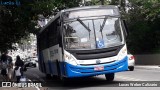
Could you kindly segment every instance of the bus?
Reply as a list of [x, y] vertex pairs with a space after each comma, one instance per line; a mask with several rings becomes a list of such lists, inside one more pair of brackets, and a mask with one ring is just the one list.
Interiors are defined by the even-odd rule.
[[115, 73], [124, 71], [128, 70], [128, 59], [127, 55], [126, 36], [127, 36], [125, 24], [121, 18], [121, 15], [118, 7], [113, 5], [109, 5], [107, 6], [91, 6], [79, 7], [62, 10], [49, 21], [47, 25], [42, 28], [37, 35], [37, 50], [39, 67], [40, 71], [44, 73], [48, 76], [58, 76], [62, 80], [69, 79], [67, 78], [85, 77], [101, 75], [105, 75], [106, 81], [113, 81], [114, 79]]

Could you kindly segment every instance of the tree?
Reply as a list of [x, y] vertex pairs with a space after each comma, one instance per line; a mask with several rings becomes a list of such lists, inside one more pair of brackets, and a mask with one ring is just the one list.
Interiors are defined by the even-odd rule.
[[160, 29], [160, 17], [159, 19], [160, 12], [160, 8], [159, 10], [160, 5], [160, 1], [158, 0], [129, 0], [130, 4], [128, 13], [126, 13], [125, 17], [127, 17], [127, 22], [129, 27], [130, 33], [129, 37], [128, 38], [128, 48], [134, 53], [142, 53], [157, 52], [154, 50], [160, 50]]
[[56, 12], [62, 9], [67, 8], [78, 6], [81, 0], [19, 0], [20, 4], [21, 5], [0, 6], [0, 37], [1, 35], [0, 42], [0, 51], [4, 51], [9, 49], [13, 49], [15, 48], [11, 45], [14, 43], [18, 43], [20, 42], [22, 38], [27, 38], [30, 33], [32, 33], [36, 34], [40, 29], [41, 28], [35, 28], [35, 27], [37, 24], [38, 18], [39, 20], [38, 15], [42, 15], [46, 18], [47, 18], [51, 15], [57, 14], [56, 13]]

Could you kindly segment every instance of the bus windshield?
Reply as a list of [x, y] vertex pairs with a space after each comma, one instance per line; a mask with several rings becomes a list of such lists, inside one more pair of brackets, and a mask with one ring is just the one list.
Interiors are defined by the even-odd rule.
[[121, 33], [120, 22], [119, 18], [115, 17], [105, 16], [102, 19], [102, 17], [100, 18], [90, 17], [84, 20], [85, 19], [77, 18], [77, 19], [73, 21], [65, 22], [63, 26], [64, 26], [64, 38], [65, 48], [68, 49], [95, 49], [106, 48], [122, 44], [122, 37]]

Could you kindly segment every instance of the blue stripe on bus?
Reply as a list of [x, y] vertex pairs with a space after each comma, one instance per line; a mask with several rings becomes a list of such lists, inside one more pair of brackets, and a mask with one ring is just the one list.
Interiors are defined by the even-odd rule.
[[48, 74], [58, 75], [57, 70], [57, 66], [56, 61], [47, 60], [46, 64], [45, 62], [44, 64], [44, 57], [43, 52], [40, 52], [38, 57], [39, 59], [38, 63], [39, 61], [39, 68], [41, 72]]
[[60, 63], [60, 68], [61, 74], [62, 76], [66, 76], [65, 71], [66, 73], [65, 63], [63, 62]]
[[[76, 66], [66, 63], [65, 62], [67, 71], [67, 75], [66, 77], [70, 78], [74, 77], [78, 77], [91, 76], [99, 75], [101, 74], [114, 73], [128, 70], [128, 62], [127, 64], [128, 60], [128, 57], [126, 56], [125, 58], [121, 60], [117, 60], [116, 62], [108, 64], [92, 65], [86, 66], [78, 65]], [[97, 66], [104, 66], [104, 70], [100, 71], [95, 71], [94, 68], [95, 67]]]
[[52, 62], [49, 60], [48, 60], [49, 72], [50, 73], [52, 73], [52, 68], [51, 65], [52, 67]]
[[50, 69], [51, 73], [51, 74], [56, 75], [57, 75], [57, 66], [55, 61], [51, 61], [50, 64], [51, 66], [50, 67], [51, 71]]
[[[101, 66], [99, 65], [93, 65], [85, 66], [79, 65], [75, 66], [65, 62], [60, 62], [59, 65], [60, 63], [60, 67], [61, 75], [68, 77], [68, 78], [77, 77], [91, 76], [103, 74], [112, 73], [119, 72], [123, 71], [128, 70], [128, 58], [127, 56], [123, 59], [118, 61], [118, 59], [116, 62], [108, 64], [100, 64], [103, 65], [105, 67], [103, 71], [94, 71], [94, 67], [97, 66]], [[46, 63], [48, 66], [49, 72], [48, 74], [58, 75], [57, 70], [57, 63], [54, 61], [47, 60], [50, 62]], [[39, 62], [40, 63], [39, 65], [41, 69], [42, 72], [45, 73], [46, 73], [46, 71], [44, 67], [44, 60], [43, 53], [40, 53]]]

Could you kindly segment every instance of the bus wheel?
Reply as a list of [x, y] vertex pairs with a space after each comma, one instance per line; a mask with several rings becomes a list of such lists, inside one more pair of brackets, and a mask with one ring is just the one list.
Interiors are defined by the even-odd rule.
[[134, 66], [130, 67], [129, 68], [130, 71], [134, 71]]
[[51, 79], [52, 75], [51, 77], [51, 74], [46, 74], [46, 78], [49, 79]]
[[68, 85], [68, 83], [69, 79], [65, 77], [62, 77], [60, 78], [61, 80], [62, 85], [65, 85], [63, 86]]
[[66, 80], [66, 78], [65, 77], [61, 77], [60, 75], [60, 80], [63, 82], [67, 81]]
[[111, 74], [105, 74], [106, 80], [109, 81], [113, 81], [114, 79], [114, 75], [116, 74], [113, 73], [109, 73]]

